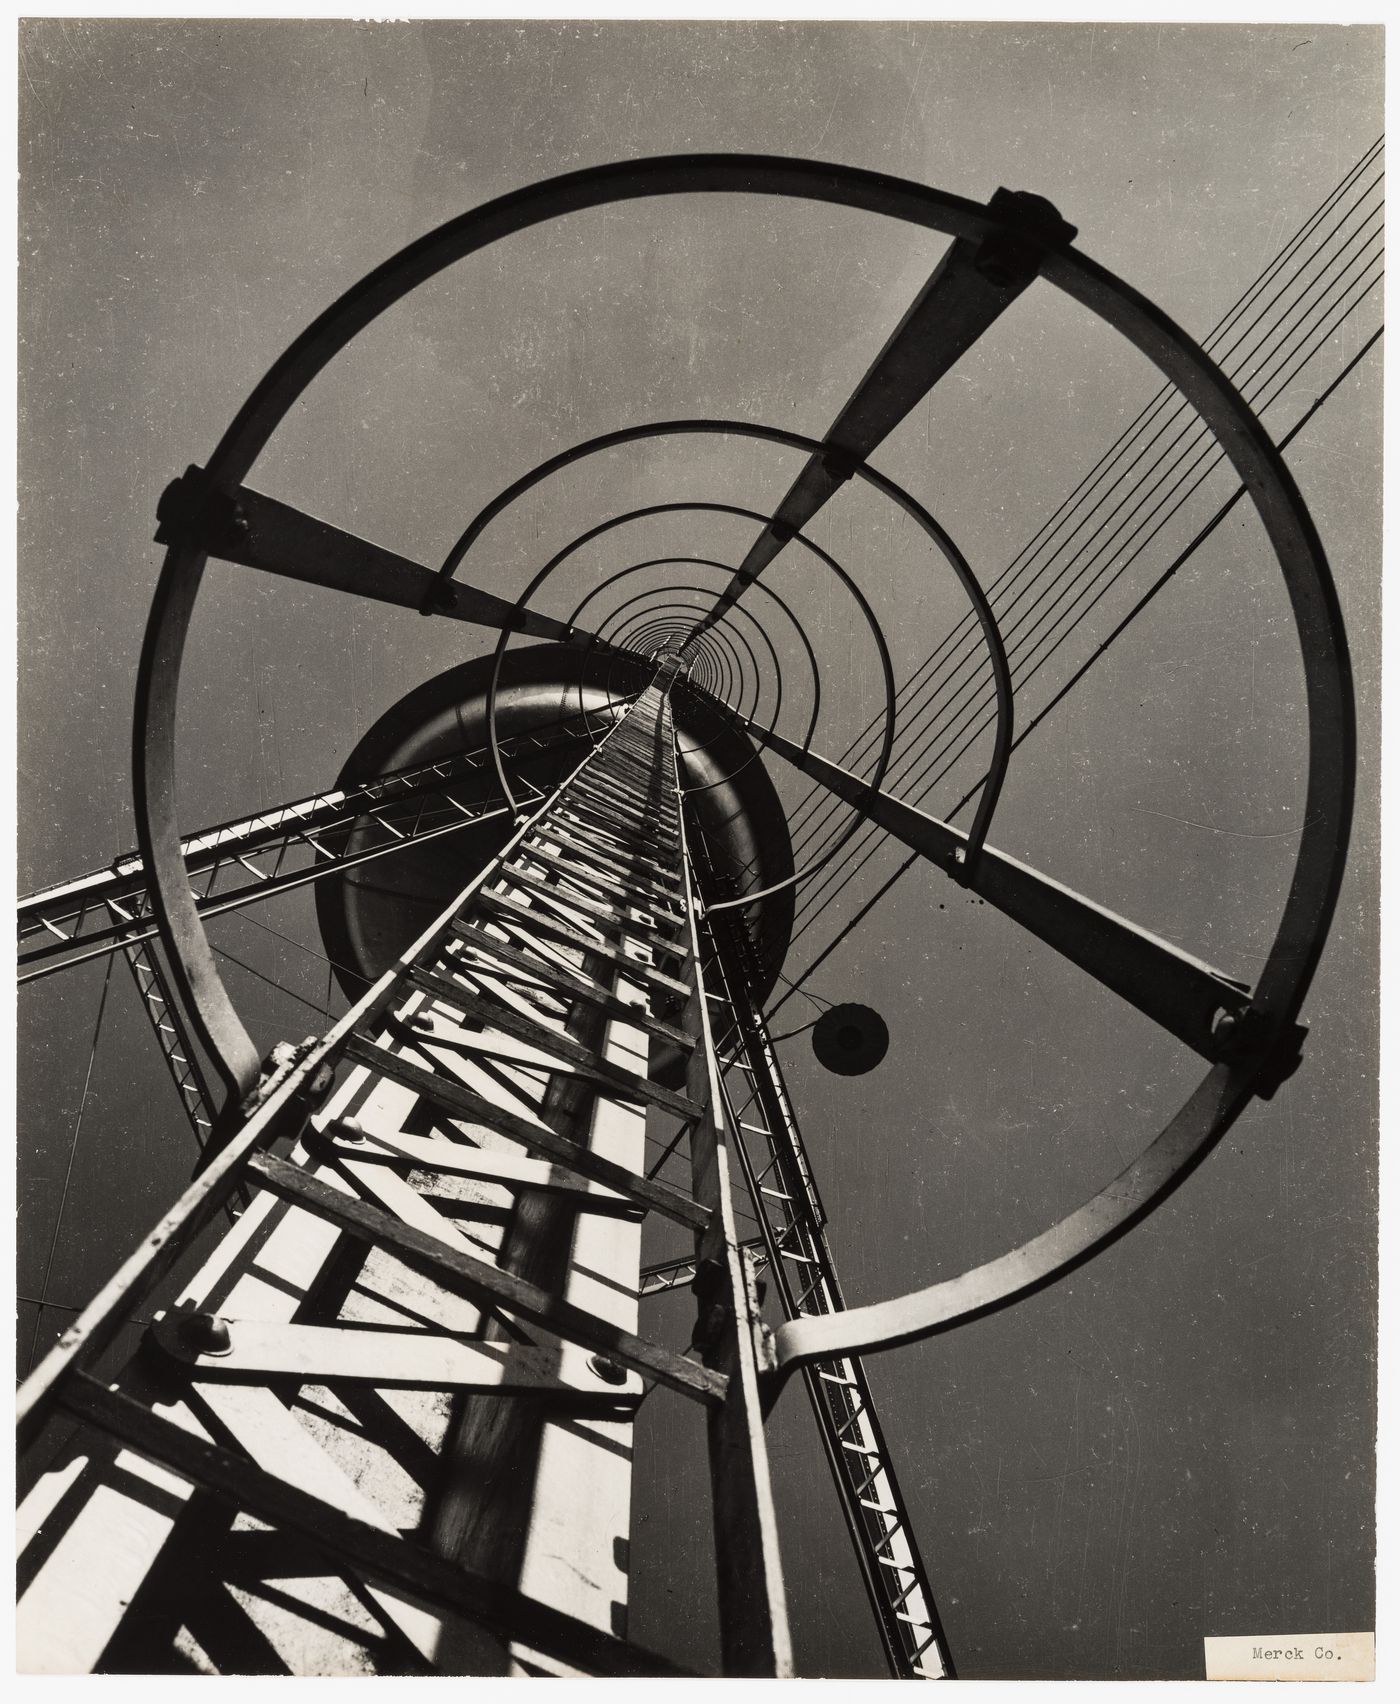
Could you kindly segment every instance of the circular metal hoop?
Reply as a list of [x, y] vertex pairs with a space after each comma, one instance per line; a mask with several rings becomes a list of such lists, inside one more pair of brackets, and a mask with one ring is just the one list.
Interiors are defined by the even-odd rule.
[[[622, 648], [648, 653], [673, 643], [677, 631], [684, 626], [677, 616], [697, 613], [688, 605], [680, 602], [654, 603], [652, 599], [682, 598], [692, 594], [702, 599], [708, 596], [704, 587], [687, 582], [676, 582], [665, 587], [650, 588], [632, 596], [606, 614], [595, 636], [604, 643], [618, 643]], [[697, 557], [662, 557], [635, 564], [611, 576], [597, 589], [600, 593], [628, 574], [660, 566], [706, 566], [725, 570], [725, 565]], [[771, 728], [782, 711], [782, 671], [770, 636], [751, 611], [744, 611], [767, 649], [776, 684], [774, 710], [767, 723]], [[761, 680], [758, 661], [747, 638], [736, 631], [732, 641], [743, 646], [757, 678]], [[642, 604], [648, 605], [623, 621], [625, 613]], [[744, 684], [741, 678], [738, 686], [741, 703]], [[755, 710], [750, 719], [757, 717], [757, 692], [755, 688]], [[729, 775], [710, 785], [722, 785]]]
[[[989, 655], [996, 701], [996, 719], [993, 751], [970, 833], [970, 844], [981, 846], [1005, 780], [1014, 732], [1013, 690], [1007, 654], [990, 602], [966, 558], [941, 524], [895, 481], [862, 463], [853, 467], [852, 474], [895, 503], [921, 528], [950, 566], [969, 599]], [[670, 421], [626, 428], [587, 440], [546, 460], [508, 486], [478, 512], [448, 554], [440, 573], [448, 580], [493, 519], [544, 479], [595, 453], [653, 437], [686, 434], [747, 436], [812, 453], [822, 450], [822, 441], [799, 433], [754, 422], [712, 418]], [[888, 764], [895, 722], [892, 673], [886, 666], [886, 733], [873, 786], [878, 786]], [[578, 537], [552, 560], [551, 566], [594, 537], [635, 516], [664, 512], [674, 505], [659, 505], [605, 522]], [[864, 604], [861, 594], [832, 560], [800, 532], [794, 536], [839, 572], [851, 593]], [[520, 595], [516, 609], [523, 609], [541, 581], [537, 579]], [[761, 896], [754, 895], [710, 909], [750, 903]], [[507, 787], [503, 766], [496, 762], [498, 784]], [[723, 505], [695, 503], [682, 506], [698, 510]], [[503, 655], [510, 636], [505, 632], [497, 654]]]
[[[1175, 386], [1204, 420], [1250, 494], [1281, 568], [1302, 649], [1308, 713], [1308, 783], [1303, 825], [1289, 894], [1253, 1000], [1263, 1022], [1281, 1027], [1295, 1018], [1318, 961], [1339, 891], [1348, 840], [1355, 769], [1353, 690], [1340, 609], [1323, 548], [1291, 474], [1252, 410], [1204, 352], [1147, 299], [1076, 250], [1048, 249], [1038, 275], [1122, 334]], [[655, 195], [704, 194], [772, 195], [852, 207], [974, 242], [1003, 232], [997, 217], [971, 201], [879, 174], [811, 162], [738, 155], [682, 157], [625, 163], [569, 174], [504, 197], [432, 231], [370, 274], [314, 322], [269, 370], [221, 440], [206, 470], [211, 492], [227, 493], [240, 484], [272, 433], [310, 380], [378, 314], [451, 263], [525, 228], [584, 209]], [[1198, 1165], [1250, 1098], [1262, 1066], [1258, 1062], [1214, 1065], [1177, 1115], [1132, 1164], [1076, 1211], [1021, 1247], [955, 1278], [871, 1307], [789, 1322], [777, 1333], [781, 1373], [805, 1361], [910, 1342], [1006, 1305], [1076, 1267], [1143, 1217]], [[176, 820], [175, 739], [178, 670], [207, 555], [200, 544], [182, 538], [167, 551], [146, 632], [137, 683], [134, 766], [137, 827], [155, 909], [179, 991], [221, 1077], [233, 1095], [257, 1081], [258, 1056], [222, 985], [186, 880]]]
[[[930, 535], [967, 591], [987, 643], [997, 698], [997, 729], [991, 765], [981, 796], [972, 834], [979, 845], [1001, 790], [1009, 760], [1013, 727], [1010, 665], [988, 600], [965, 558], [946, 531], [895, 483], [869, 471], [872, 483], [893, 497]], [[884, 692], [884, 729], [870, 787], [879, 788], [891, 760], [897, 725], [896, 694], [893, 666], [880, 624], [863, 593], [840, 562], [799, 530], [790, 542], [800, 544], [839, 579], [860, 610], [877, 649]], [[520, 593], [516, 607], [523, 611], [550, 576], [580, 548], [632, 521], [671, 512], [722, 512], [763, 522], [767, 518], [757, 511], [726, 503], [694, 501], [651, 505], [610, 518], [583, 532], [554, 555]], [[617, 442], [690, 430], [694, 423], [664, 423], [585, 442], [537, 467], [508, 489], [511, 501], [559, 468]], [[709, 906], [711, 912], [750, 906], [818, 873], [829, 865], [863, 824], [859, 813], [855, 814], [817, 862], [764, 889]], [[509, 646], [511, 631], [506, 625], [499, 634], [487, 718], [497, 782], [512, 809], [516, 807], [496, 738], [495, 701], [500, 668]], [[755, 423], [709, 422], [705, 430], [723, 430], [811, 450], [819, 447], [819, 440]], [[778, 601], [798, 629], [813, 669], [817, 697], [802, 749], [810, 749], [820, 698], [820, 675], [803, 627], [761, 579], [755, 585]], [[573, 628], [590, 600], [623, 575], [616, 573], [588, 594], [569, 616], [567, 624]], [[443, 571], [454, 570], [466, 545], [459, 539]], [[478, 538], [483, 523], [479, 514], [462, 539]], [[482, 514], [498, 515], [505, 504], [498, 498]], [[668, 558], [718, 567], [722, 565], [694, 558]], [[775, 726], [780, 703], [768, 725], [770, 733]], [[759, 753], [756, 745], [748, 761], [756, 761]]]

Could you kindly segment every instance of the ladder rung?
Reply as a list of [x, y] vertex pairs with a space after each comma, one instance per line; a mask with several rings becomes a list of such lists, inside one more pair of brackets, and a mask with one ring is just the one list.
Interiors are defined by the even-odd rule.
[[345, 1043], [345, 1057], [417, 1092], [451, 1117], [479, 1123], [618, 1191], [691, 1228], [702, 1229], [708, 1225], [710, 1214], [690, 1196], [671, 1185], [652, 1180], [571, 1141], [538, 1122], [504, 1110], [464, 1084], [417, 1065], [356, 1034]]
[[675, 812], [660, 802], [650, 803], [623, 790], [580, 782], [569, 789], [566, 797], [571, 804], [584, 803], [631, 825], [656, 826], [673, 833], [676, 826]]
[[[619, 899], [629, 907], [649, 912], [658, 920], [683, 928], [686, 920], [683, 915], [668, 909], [668, 904], [676, 899], [676, 895], [663, 896], [636, 880], [590, 867], [577, 857], [565, 857], [557, 853], [522, 847], [517, 859], [542, 866], [563, 881], [573, 882], [605, 894], [615, 901]], [[510, 866], [517, 871], [521, 864], [518, 860]]]
[[179, 1317], [168, 1314], [149, 1329], [152, 1340], [199, 1380], [267, 1383], [280, 1378], [324, 1384], [366, 1384], [373, 1387], [562, 1398], [569, 1414], [634, 1406], [645, 1394], [640, 1379], [631, 1374], [625, 1386], [609, 1383], [573, 1356], [562, 1362], [557, 1345], [521, 1344], [489, 1339], [470, 1340], [442, 1331], [223, 1316], [229, 1342], [214, 1356], [191, 1349], [181, 1337]]
[[587, 1212], [636, 1220], [644, 1210], [629, 1197], [586, 1179], [581, 1174], [551, 1159], [538, 1159], [499, 1150], [486, 1150], [459, 1140], [438, 1136], [419, 1136], [398, 1130], [348, 1131], [345, 1120], [331, 1119], [319, 1130], [312, 1130], [303, 1139], [318, 1158], [326, 1154], [362, 1166], [371, 1164], [402, 1165], [405, 1161], [414, 1168], [495, 1184], [512, 1191], [531, 1190], [563, 1197]]
[[437, 972], [414, 965], [408, 979], [418, 987], [497, 1030], [547, 1052], [556, 1052], [561, 1060], [579, 1066], [596, 1079], [633, 1098], [644, 1099], [686, 1118], [698, 1116], [703, 1110], [697, 1103], [626, 1067], [614, 1064], [572, 1037], [562, 1034], [494, 999], [471, 992]]
[[630, 979], [688, 998], [691, 991], [688, 985], [656, 969], [631, 958], [619, 948], [607, 942], [594, 941], [563, 923], [545, 916], [538, 908], [529, 907], [495, 892], [482, 892], [477, 897], [480, 905], [509, 919], [510, 926], [518, 930], [533, 931], [586, 953], [590, 953], [622, 968]]
[[675, 816], [674, 793], [664, 788], [657, 789], [655, 773], [640, 769], [630, 776], [595, 766], [588, 769], [569, 787], [567, 796], [590, 795], [623, 803], [643, 813], [655, 813], [667, 816]]
[[675, 898], [679, 883], [671, 871], [638, 853], [634, 857], [621, 853], [615, 858], [602, 849], [595, 840], [585, 841], [571, 834], [550, 817], [535, 828], [524, 845], [531, 850], [531, 855], [555, 857], [560, 855], [552, 851], [535, 851], [533, 843], [537, 841], [555, 841], [584, 856], [585, 861], [616, 873], [623, 879], [631, 882], [639, 872], [670, 888], [670, 897]]
[[566, 795], [556, 808], [561, 812], [578, 817], [580, 826], [587, 832], [601, 832], [630, 850], [661, 844], [674, 852], [677, 845], [676, 830], [645, 816], [636, 816], [608, 809], [594, 800]]
[[681, 1672], [666, 1659], [627, 1644], [514, 1589], [439, 1557], [393, 1531], [376, 1526], [184, 1428], [82, 1372], [68, 1379], [58, 1398], [69, 1412], [129, 1446], [132, 1450], [277, 1529], [300, 1534], [354, 1572], [409, 1593], [449, 1613], [487, 1622], [510, 1638], [554, 1654], [587, 1672], [650, 1675]]
[[531, 975], [557, 992], [559, 997], [587, 1001], [687, 1050], [693, 1050], [697, 1043], [695, 1036], [624, 1001], [576, 966], [567, 966], [533, 957], [511, 942], [503, 941], [469, 925], [455, 928], [456, 936], [464, 946]]
[[728, 1379], [665, 1347], [641, 1338], [482, 1259], [454, 1247], [308, 1173], [304, 1168], [266, 1153], [255, 1153], [248, 1159], [247, 1170], [265, 1188], [379, 1248], [449, 1289], [491, 1302], [492, 1307], [603, 1354], [686, 1395], [710, 1402], [723, 1401]]
[[[630, 917], [615, 907], [585, 895], [575, 895], [533, 873], [522, 870], [517, 863], [503, 868], [502, 877], [511, 884], [542, 894], [615, 926], [630, 934], [639, 934], [649, 926], [639, 919]], [[657, 925], [671, 924], [678, 927], [684, 926], [684, 918], [674, 914], [656, 911], [652, 920]], [[683, 950], [677, 942], [672, 950], [678, 953]]]
[[671, 831], [675, 826], [675, 813], [661, 802], [650, 803], [621, 789], [581, 780], [572, 785], [564, 796], [570, 805], [585, 804], [609, 817], [615, 817], [631, 825], [658, 826]]

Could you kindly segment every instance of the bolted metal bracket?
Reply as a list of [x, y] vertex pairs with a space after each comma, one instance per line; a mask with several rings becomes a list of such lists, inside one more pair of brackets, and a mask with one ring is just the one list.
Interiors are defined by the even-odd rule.
[[1212, 1035], [1217, 1039], [1219, 1060], [1232, 1064], [1248, 1062], [1251, 1058], [1257, 1061], [1257, 1073], [1252, 1085], [1253, 1093], [1268, 1101], [1301, 1065], [1303, 1044], [1308, 1034], [1308, 1026], [1297, 1023], [1278, 1024], [1254, 1006], [1248, 1005], [1236, 1013], [1222, 1007], [1216, 1012], [1212, 1025]]
[[628, 1376], [626, 1369], [608, 1357], [595, 1352], [588, 1357], [587, 1364], [590, 1370], [594, 1373], [606, 1384], [614, 1386], [621, 1386], [626, 1384]]
[[454, 583], [445, 579], [435, 579], [430, 588], [418, 612], [426, 617], [455, 608], [458, 602], [458, 589]]
[[996, 287], [1007, 288], [1025, 284], [1037, 275], [1046, 249], [1070, 245], [1078, 233], [1076, 227], [1066, 222], [1050, 201], [1034, 193], [997, 188], [986, 209], [1004, 228], [980, 241], [973, 259], [974, 268]]
[[733, 1309], [729, 1298], [726, 1267], [722, 1261], [712, 1258], [699, 1260], [690, 1288], [697, 1298], [697, 1317], [690, 1344], [706, 1361], [720, 1346], [726, 1332], [733, 1320]]
[[836, 443], [825, 443], [817, 453], [820, 457], [826, 477], [835, 485], [841, 485], [854, 478], [857, 471], [864, 463], [864, 457], [850, 449]]
[[302, 1134], [301, 1141], [307, 1152], [322, 1160], [334, 1158], [343, 1151], [345, 1145], [363, 1147], [370, 1138], [358, 1118], [339, 1118], [332, 1120], [322, 1128], [308, 1126]]
[[[240, 1116], [245, 1120], [251, 1117], [265, 1100], [320, 1043], [320, 1037], [308, 1036], [299, 1043], [281, 1042], [275, 1044], [262, 1063], [258, 1082], [244, 1099], [239, 1108]], [[301, 1111], [309, 1111], [328, 1095], [334, 1080], [333, 1067], [326, 1063], [316, 1072], [298, 1100]]]
[[248, 525], [246, 518], [239, 515], [236, 501], [228, 492], [217, 487], [203, 468], [193, 464], [165, 488], [157, 504], [157, 526], [154, 541], [167, 546], [183, 545], [213, 551], [230, 533], [247, 535]]
[[766, 1295], [766, 1284], [758, 1277], [760, 1250], [742, 1245], [738, 1251], [743, 1266], [748, 1313], [752, 1326], [756, 1366], [760, 1379], [777, 1369], [774, 1333], [761, 1317], [761, 1309]]
[[[322, 1041], [311, 1035], [298, 1044], [277, 1042], [262, 1062], [257, 1083], [240, 1102], [230, 1101], [216, 1120], [191, 1176], [197, 1179], [266, 1100]], [[275, 1124], [266, 1134], [267, 1142], [298, 1133], [311, 1113], [324, 1103], [335, 1084], [335, 1066], [325, 1060], [279, 1111]]]

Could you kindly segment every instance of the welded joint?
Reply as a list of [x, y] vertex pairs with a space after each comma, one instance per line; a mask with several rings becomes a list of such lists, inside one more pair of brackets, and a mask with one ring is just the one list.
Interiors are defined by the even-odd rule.
[[970, 887], [976, 872], [981, 848], [968, 845], [962, 845], [954, 848], [948, 859], [943, 865], [945, 871], [959, 886]]

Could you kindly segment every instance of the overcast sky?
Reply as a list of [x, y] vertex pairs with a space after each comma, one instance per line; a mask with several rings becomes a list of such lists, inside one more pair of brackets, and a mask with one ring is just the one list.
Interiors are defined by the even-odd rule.
[[[1084, 248], [1202, 337], [1381, 132], [1380, 32], [1354, 29], [952, 25], [201, 24], [43, 21], [25, 27], [21, 52], [21, 889], [104, 864], [133, 844], [128, 753], [134, 664], [161, 553], [150, 541], [162, 486], [209, 451], [260, 373], [319, 310], [394, 249], [467, 207], [552, 173], [619, 158], [714, 148], [811, 156], [883, 170], [984, 200], [1001, 184], [1050, 196]], [[1087, 1271], [1003, 1316], [872, 1364], [876, 1395], [963, 1674], [1196, 1675], [1203, 1634], [1370, 1627], [1375, 996], [1374, 733], [1379, 541], [1377, 350], [1289, 453], [1333, 561], [1355, 649], [1364, 723], [1359, 835], [1337, 927], [1305, 1014], [1314, 1026], [1301, 1075], [1249, 1115], [1178, 1197]], [[525, 468], [587, 436], [641, 420], [715, 413], [821, 434], [939, 256], [940, 239], [857, 213], [741, 198], [608, 209], [537, 230], [463, 264], [390, 312], [314, 385], [249, 482], [435, 566], [472, 512]], [[995, 1255], [1079, 1202], [1148, 1142], [1199, 1075], [1199, 1064], [988, 909], [923, 870], [909, 875], [811, 982], [824, 999], [868, 999], [890, 1022], [891, 1055], [874, 1076], [840, 1083], [813, 1067], [804, 1037], [784, 1047], [849, 1301], [867, 1301]], [[1017, 757], [993, 841], [1245, 979], [1261, 965], [1287, 879], [1303, 779], [1298, 659], [1281, 584], [1253, 520], [1239, 513]], [[182, 686], [182, 814], [189, 829], [328, 784], [367, 725], [413, 685], [485, 646], [472, 631], [215, 566], [206, 582]], [[882, 449], [876, 462], [936, 511], [984, 579], [994, 579], [1153, 394], [1146, 364], [1049, 289], [1032, 290]], [[55, 1256], [51, 1299], [80, 1304], [188, 1174], [189, 1141], [121, 965], [113, 978]], [[494, 525], [464, 576], [511, 595], [566, 538], [620, 509], [686, 497], [771, 506], [796, 463], [743, 440], [688, 439], [593, 460]], [[93, 965], [38, 985], [22, 999], [21, 1294], [38, 1295], [58, 1210], [104, 974]], [[785, 1410], [773, 1428], [781, 1501], [793, 1520], [792, 1610], [802, 1672], [871, 1672], [880, 1659], [809, 1426]], [[811, 530], [854, 573], [885, 624], [900, 679], [933, 649], [963, 605], [915, 529], [869, 495], [849, 489]], [[213, 939], [284, 991], [231, 964], [229, 983], [260, 1045], [324, 1026], [327, 973], [304, 894], [253, 915], [220, 921]], [[875, 708], [872, 655], [848, 602], [789, 551], [770, 578], [809, 624], [824, 671], [820, 749], [837, 756]], [[563, 614], [605, 570], [672, 551], [738, 562], [753, 526], [717, 518], [652, 522], [581, 558], [548, 607]], [[638, 1528], [637, 1634], [674, 1616], [684, 1484], [668, 1525], [662, 1435], [645, 1433], [638, 1478], [659, 1518]], [[794, 976], [898, 861], [882, 853], [793, 947]], [[1379, 320], [1343, 329], [1269, 420], [1282, 431]], [[1150, 577], [1148, 561], [1026, 701], [1032, 708]], [[977, 750], [928, 803], [946, 811], [977, 772]], [[780, 1031], [813, 1015], [798, 997], [777, 1018]], [[1232, 487], [1203, 491], [1196, 524]], [[796, 649], [772, 629], [794, 684]]]

